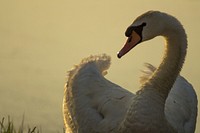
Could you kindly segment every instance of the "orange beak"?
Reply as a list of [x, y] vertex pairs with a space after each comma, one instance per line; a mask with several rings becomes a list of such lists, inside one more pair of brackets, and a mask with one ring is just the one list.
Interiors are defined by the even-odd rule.
[[128, 38], [123, 48], [118, 52], [117, 57], [120, 58], [127, 53], [138, 44], [141, 40], [140, 34], [139, 36], [134, 30], [129, 38], [128, 36]]

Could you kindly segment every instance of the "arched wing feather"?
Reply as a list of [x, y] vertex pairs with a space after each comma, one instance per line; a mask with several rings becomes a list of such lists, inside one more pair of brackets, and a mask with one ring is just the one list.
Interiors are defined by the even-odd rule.
[[69, 72], [69, 75], [67, 84], [65, 87], [63, 105], [64, 119], [66, 128], [66, 132], [71, 133], [69, 132], [73, 132], [86, 133], [84, 132], [97, 133], [110, 132], [116, 128], [123, 119], [129, 104], [130, 99], [135, 95], [117, 85], [105, 79], [103, 75], [105, 74], [110, 65], [110, 57], [104, 54], [104, 55], [95, 56], [91, 56], [83, 60], [82, 62]]
[[185, 79], [181, 76], [178, 76], [174, 85], [171, 91], [170, 92], [168, 97], [166, 101], [165, 112], [166, 115], [168, 120], [174, 127], [176, 129], [181, 133], [194, 133], [196, 124], [197, 108], [197, 97], [195, 92], [191, 84]]
[[[195, 91], [190, 83], [185, 79], [181, 76], [178, 76], [170, 92], [166, 101], [165, 108], [165, 114], [167, 119], [172, 126], [180, 133], [194, 133], [196, 124], [197, 108], [197, 97]], [[149, 69], [144, 71], [143, 70], [143, 75], [141, 78], [140, 82], [143, 83], [147, 80], [148, 80], [149, 76], [157, 69], [152, 65], [147, 63], [144, 65]]]

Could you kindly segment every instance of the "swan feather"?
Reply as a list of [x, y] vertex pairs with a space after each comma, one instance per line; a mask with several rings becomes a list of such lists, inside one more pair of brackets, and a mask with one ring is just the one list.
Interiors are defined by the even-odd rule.
[[[167, 119], [174, 128], [181, 133], [194, 133], [195, 129], [197, 112], [197, 96], [193, 87], [185, 78], [180, 75], [179, 75], [176, 80], [166, 100], [165, 107], [165, 114]], [[140, 83], [142, 84], [146, 82], [156, 69], [156, 67], [148, 63], [145, 63], [144, 66], [148, 69], [142, 70], [142, 74], [143, 74], [140, 78]]]
[[[101, 133], [106, 133], [114, 131], [123, 119], [125, 114], [128, 109], [130, 100], [136, 95], [111, 82], [104, 78], [104, 74], [110, 65], [110, 56], [104, 54], [100, 55], [91, 56], [82, 60], [80, 64], [75, 66], [73, 69], [68, 72], [68, 81], [65, 87], [65, 91], [63, 105], [63, 109], [65, 121], [66, 129], [67, 133], [80, 132]], [[185, 79], [181, 76], [178, 76], [172, 88], [166, 101], [165, 108], [165, 114], [167, 119], [173, 127], [179, 131], [179, 133], [190, 133], [194, 132], [195, 128], [196, 119], [197, 111], [197, 97], [193, 88], [191, 84]], [[140, 77], [140, 82], [143, 83], [149, 78], [156, 69], [153, 65], [147, 63], [144, 65], [148, 68], [142, 71], [144, 75]]]
[[63, 108], [66, 130], [69, 133], [78, 132], [82, 133], [87, 132], [94, 133], [98, 132], [102, 133], [106, 133], [110, 132], [116, 128], [122, 120], [125, 114], [127, 109], [129, 106], [129, 102], [132, 97], [134, 97], [134, 94], [111, 82], [104, 78], [105, 71], [109, 68], [110, 64], [110, 57], [104, 54], [102, 55], [91, 56], [82, 60], [80, 64], [75, 66], [72, 70], [68, 72], [68, 81], [65, 87], [63, 104]]

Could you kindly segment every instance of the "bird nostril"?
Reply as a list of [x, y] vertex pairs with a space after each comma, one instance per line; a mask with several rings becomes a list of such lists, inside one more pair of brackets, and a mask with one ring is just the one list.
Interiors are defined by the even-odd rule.
[[128, 39], [129, 44], [130, 43], [132, 39], [132, 37], [131, 35]]

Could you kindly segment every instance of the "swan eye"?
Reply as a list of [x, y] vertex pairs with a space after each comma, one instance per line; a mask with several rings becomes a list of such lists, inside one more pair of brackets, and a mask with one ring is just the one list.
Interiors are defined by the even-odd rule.
[[144, 21], [141, 25], [136, 26], [132, 26], [132, 25], [128, 27], [125, 33], [126, 38], [127, 37], [130, 37], [133, 31], [134, 30], [142, 39], [142, 35], [143, 27], [147, 25]]

